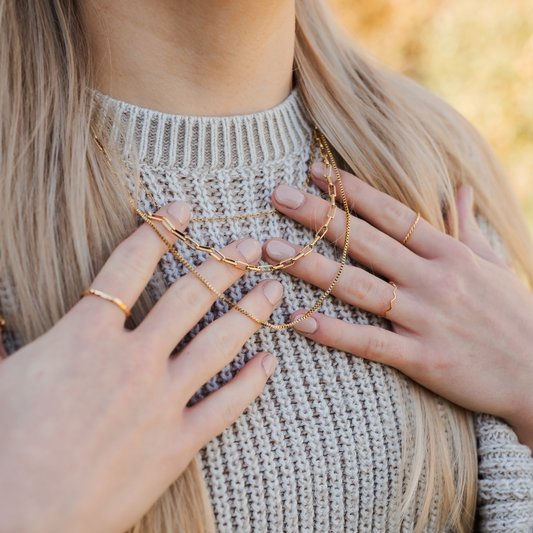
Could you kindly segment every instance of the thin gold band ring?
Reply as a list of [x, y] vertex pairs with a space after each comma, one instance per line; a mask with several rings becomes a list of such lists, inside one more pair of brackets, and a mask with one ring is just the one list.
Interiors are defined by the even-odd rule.
[[404, 239], [401, 244], [404, 246], [414, 231], [420, 219], [420, 213], [417, 213], [416, 219], [415, 220], [412, 226]]
[[91, 295], [96, 296], [110, 302], [114, 304], [122, 310], [126, 316], [126, 320], [132, 315], [128, 307], [119, 299], [101, 291], [96, 289], [86, 289], [82, 294], [82, 298], [86, 296], [90, 296]]
[[393, 304], [396, 299], [396, 296], [397, 286], [393, 281], [389, 281], [389, 282], [393, 287], [393, 296], [390, 302], [389, 307], [387, 310], [383, 315], [377, 315], [381, 318], [386, 318], [386, 316], [393, 308]]

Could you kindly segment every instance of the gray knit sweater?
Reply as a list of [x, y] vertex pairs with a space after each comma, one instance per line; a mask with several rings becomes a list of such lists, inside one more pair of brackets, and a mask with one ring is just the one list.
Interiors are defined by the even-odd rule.
[[[402, 424], [393, 369], [322, 346], [290, 330], [274, 331], [263, 328], [248, 341], [238, 357], [196, 394], [194, 402], [227, 383], [252, 355], [267, 350], [278, 356], [278, 367], [260, 396], [237, 421], [202, 450], [203, 468], [220, 533], [246, 532], [315, 532], [320, 533], [400, 531], [400, 527], [394, 523], [394, 498], [401, 489], [400, 475]], [[249, 115], [218, 118], [176, 116], [148, 110], [107, 98], [103, 99], [138, 145], [142, 178], [160, 205], [179, 199], [187, 202], [194, 217], [232, 216], [271, 209], [271, 196], [275, 187], [283, 182], [300, 187], [305, 181], [310, 154], [311, 124], [296, 90], [280, 105], [269, 111]], [[527, 447], [520, 445], [509, 427], [489, 415], [477, 415], [476, 422], [480, 470], [479, 507], [481, 532], [531, 532], [533, 524], [533, 460]], [[271, 237], [281, 237], [297, 244], [311, 241], [313, 232], [284, 216], [272, 216], [261, 219], [191, 224], [188, 230], [195, 240], [220, 248], [244, 236], [251, 236], [263, 243]], [[283, 273], [278, 275], [285, 288], [283, 304], [272, 315], [276, 323], [286, 322], [294, 310], [311, 307], [321, 293], [305, 282]], [[330, 296], [321, 311], [350, 322], [387, 326], [381, 319]], [[248, 273], [226, 293], [236, 302], [257, 284], [261, 276]], [[186, 272], [167, 252], [160, 265], [166, 282], [170, 285]], [[190, 336], [227, 311], [227, 306], [218, 301]], [[206, 257], [181, 245], [180, 253], [196, 266]], [[338, 260], [339, 250], [324, 241], [318, 252]], [[140, 206], [144, 209], [154, 209], [141, 191]], [[413, 523], [405, 523], [401, 531], [412, 531]]]

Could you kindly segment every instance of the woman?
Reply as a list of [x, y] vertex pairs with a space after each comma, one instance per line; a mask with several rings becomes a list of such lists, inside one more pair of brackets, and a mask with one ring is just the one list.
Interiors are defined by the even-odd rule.
[[[0, 522], [2, 531], [191, 531], [472, 531], [477, 498], [480, 529], [487, 531], [527, 531], [533, 516], [532, 422], [529, 395], [532, 297], [479, 232], [471, 205], [504, 259], [526, 278], [533, 278], [531, 246], [523, 220], [499, 165], [473, 128], [435, 96], [364, 58], [342, 35], [321, 0], [222, 3], [203, 1], [1, 0], [0, 10], [2, 126], [1, 313], [6, 322], [4, 341], [10, 356], [0, 364]], [[355, 216], [347, 251], [351, 258], [321, 311], [289, 329], [273, 330], [228, 307], [199, 279], [165, 250], [183, 230], [202, 245], [221, 248], [225, 257], [254, 266], [262, 256], [277, 264], [311, 241], [329, 208], [319, 196], [330, 173], [319, 160], [311, 168], [309, 189], [302, 193], [313, 154], [318, 155], [313, 120], [334, 150], [333, 158], [346, 172], [339, 174]], [[323, 240], [315, 252], [302, 258], [278, 277], [248, 274], [180, 244], [179, 251], [206, 281], [259, 320], [282, 324], [302, 317], [333, 279], [341, 252]], [[328, 227], [328, 241], [341, 241], [347, 224], [340, 210]], [[137, 230], [133, 196], [146, 223]], [[123, 329], [124, 318], [138, 299], [129, 328]], [[272, 203], [284, 216], [268, 212]]]

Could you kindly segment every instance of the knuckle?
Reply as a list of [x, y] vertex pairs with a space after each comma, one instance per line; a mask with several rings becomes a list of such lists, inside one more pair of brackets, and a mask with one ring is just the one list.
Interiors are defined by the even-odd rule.
[[361, 271], [360, 271], [349, 286], [348, 290], [352, 297], [357, 301], [365, 301], [369, 299], [372, 301], [375, 290], [375, 285], [371, 277], [366, 275]]
[[386, 353], [387, 347], [387, 342], [384, 336], [378, 331], [371, 333], [367, 341], [364, 351], [364, 357], [368, 359], [374, 359], [378, 360], [382, 358]]
[[322, 257], [315, 253], [311, 253], [306, 257], [299, 260], [296, 264], [296, 268], [301, 268], [301, 272], [298, 273], [306, 279], [314, 279], [321, 271], [320, 265]]
[[207, 299], [210, 295], [209, 291], [200, 290], [198, 289], [203, 289], [196, 280], [183, 278], [184, 279], [184, 283], [174, 286], [171, 290], [173, 291], [172, 297], [176, 302], [176, 306], [182, 309], [194, 310], [205, 304]]
[[159, 355], [159, 347], [154, 339], [139, 335], [134, 331], [126, 333], [127, 337], [126, 362], [123, 367], [121, 378], [121, 382], [126, 386], [136, 388], [150, 388], [156, 383], [160, 376], [162, 367]]
[[423, 359], [423, 364], [418, 365], [416, 379], [423, 383], [426, 387], [431, 388], [440, 383], [445, 379], [445, 376], [453, 375], [455, 364], [451, 358], [447, 357], [441, 357], [426, 353]]
[[449, 239], [448, 247], [449, 249], [449, 257], [453, 257], [454, 263], [468, 263], [472, 261], [474, 257], [472, 250], [466, 245], [458, 240], [454, 239]]
[[84, 300], [82, 298], [64, 318], [64, 322], [76, 332], [75, 336], [80, 346], [86, 347], [101, 343], [101, 339], [109, 340], [118, 330], [111, 324], [104, 314], [95, 310], [88, 310], [79, 304]]
[[463, 298], [466, 290], [465, 289], [462, 278], [450, 269], [442, 268], [434, 276], [431, 284], [434, 290], [436, 289], [440, 297], [439, 299], [447, 303], [457, 302]]
[[164, 350], [163, 346], [165, 346], [165, 340], [162, 336], [146, 335], [145, 334], [141, 335], [137, 333], [138, 332], [134, 330], [126, 333], [132, 338], [134, 347], [132, 351], [138, 359], [144, 358], [148, 361], [144, 364], [148, 364], [152, 361], [156, 360], [158, 355]]
[[150, 363], [154, 358], [147, 357], [144, 353], [129, 353], [127, 363], [124, 365], [119, 376], [119, 387], [125, 390], [129, 390], [150, 389], [157, 380], [158, 374], [156, 365]]
[[410, 228], [413, 223], [415, 215], [412, 211], [401, 203], [390, 197], [385, 199], [382, 213], [387, 223], [394, 227], [401, 228], [402, 232], [404, 227]]
[[235, 338], [232, 330], [225, 328], [223, 330], [219, 330], [215, 340], [212, 345], [212, 354], [214, 358], [220, 362], [220, 364], [225, 364], [228, 359], [233, 355], [236, 350]]
[[239, 403], [235, 397], [230, 397], [226, 403], [223, 410], [223, 415], [222, 415], [226, 425], [232, 424], [242, 414], [243, 410], [242, 406]]
[[328, 334], [328, 344], [331, 344], [331, 346], [340, 346], [344, 345], [344, 327], [337, 327], [332, 327]]
[[379, 247], [382, 239], [382, 234], [374, 228], [367, 223], [363, 223], [359, 231], [359, 239], [362, 245], [369, 251], [373, 251]]
[[122, 271], [130, 271], [138, 275], [144, 275], [147, 266], [146, 255], [140, 247], [136, 245], [132, 239], [125, 239], [112, 254], [112, 259], [115, 266]]

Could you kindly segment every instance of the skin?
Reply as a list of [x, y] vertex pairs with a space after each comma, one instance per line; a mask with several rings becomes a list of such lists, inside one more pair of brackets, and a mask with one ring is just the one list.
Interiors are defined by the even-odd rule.
[[[273, 355], [257, 354], [230, 383], [191, 409], [185, 405], [196, 390], [231, 361], [258, 326], [234, 310], [212, 323], [174, 358], [169, 353], [206, 312], [215, 298], [193, 275], [185, 276], [173, 285], [135, 331], [125, 330], [123, 312], [111, 303], [95, 297], [84, 298], [47, 333], [0, 363], [0, 530], [22, 533], [121, 533], [141, 517], [171, 482], [179, 476], [199, 449], [231, 423], [261, 391], [276, 365]], [[313, 339], [394, 366], [448, 399], [473, 409], [503, 416], [515, 429], [522, 441], [532, 446], [529, 390], [533, 369], [528, 351], [531, 344], [533, 297], [491, 251], [475, 226], [463, 188], [457, 195], [461, 222], [461, 242], [442, 235], [422, 220], [405, 248], [399, 244], [415, 218], [411, 211], [346, 174], [347, 194], [362, 219], [355, 219], [350, 255], [398, 284], [398, 298], [390, 314], [395, 332], [349, 324], [317, 314]], [[144, 107], [177, 114], [218, 116], [250, 113], [271, 108], [283, 101], [290, 93], [294, 47], [294, 0], [233, 0], [227, 3], [214, 0], [82, 0], [98, 89], [114, 97]], [[148, 226], [142, 226], [116, 249], [92, 285], [121, 299], [131, 308], [166, 249]], [[350, 303], [381, 314], [389, 307], [391, 285], [361, 270], [347, 267], [339, 286]], [[275, 280], [260, 283], [240, 304], [265, 320], [281, 300], [282, 288]], [[321, 287], [328, 285], [335, 265], [313, 254], [295, 265], [291, 272]], [[237, 280], [243, 272], [209, 259], [198, 269], [222, 292]], [[311, 227], [323, 208], [320, 198], [306, 196], [300, 208], [285, 209], [274, 196], [274, 205], [285, 214]], [[261, 244], [249, 239], [230, 244], [223, 252], [232, 258], [258, 262]], [[188, 208], [172, 204], [161, 211], [181, 230], [187, 225]], [[336, 218], [327, 237], [335, 241], [342, 235], [341, 217]], [[320, 185], [320, 169], [312, 178]], [[324, 273], [317, 276], [319, 262]]]
[[[259, 353], [228, 384], [193, 407], [185, 406], [196, 390], [233, 360], [249, 337], [258, 329], [257, 324], [233, 310], [209, 325], [175, 357], [168, 357], [175, 346], [209, 309], [216, 297], [191, 273], [174, 283], [134, 332], [124, 329], [125, 314], [116, 306], [97, 297], [85, 297], [48, 332], [0, 364], [0, 425], [2, 437], [0, 448], [0, 532], [122, 532], [138, 520], [165, 489], [182, 473], [199, 449], [234, 421], [257, 396], [277, 364], [273, 354]], [[167, 248], [149, 226], [143, 225], [115, 250], [91, 286], [120, 298], [129, 308], [136, 301]], [[282, 300], [282, 285], [273, 279], [258, 284], [240, 303], [243, 307], [265, 320]], [[244, 273], [210, 258], [197, 269], [223, 292]], [[223, 249], [232, 258], [255, 263], [261, 258], [261, 245], [252, 239], [244, 239]], [[180, 231], [186, 228], [164, 208], [159, 213], [168, 217]], [[188, 217], [187, 204], [179, 203]], [[161, 229], [172, 243], [176, 239]]]
[[291, 90], [295, 35], [295, 0], [233, 0], [229, 1], [211, 0], [82, 0], [84, 7], [84, 22], [89, 31], [92, 55], [97, 74], [97, 88], [115, 98], [148, 108], [170, 113], [206, 116], [220, 116], [253, 113], [273, 108], [284, 100]]
[[[362, 265], [397, 285], [396, 299], [387, 317], [392, 323], [393, 331], [362, 325], [354, 325], [318, 313], [294, 327], [297, 331], [319, 342], [346, 352], [395, 367], [425, 387], [467, 409], [499, 416], [512, 426], [521, 442], [533, 449], [533, 409], [530, 387], [533, 380], [533, 322], [533, 295], [496, 254], [480, 230], [474, 217], [472, 187], [464, 186], [457, 191], [460, 236], [459, 241], [439, 231], [421, 219], [404, 247], [401, 243], [416, 219], [416, 213], [401, 203], [369, 186], [351, 174], [340, 172], [349, 204], [360, 219], [352, 216], [349, 255]], [[389, 308], [394, 291], [390, 284], [360, 268], [346, 266], [333, 292], [340, 300], [382, 316]], [[328, 201], [283, 184], [274, 191], [273, 203], [282, 213], [315, 230], [321, 226], [329, 207]], [[338, 263], [313, 252], [286, 271], [323, 289], [327, 289], [338, 269]], [[271, 263], [293, 256], [301, 247], [278, 238], [265, 242], [264, 255]], [[343, 248], [345, 219], [336, 215], [325, 237]], [[327, 192], [322, 162], [312, 166], [312, 180]], [[291, 319], [303, 315], [305, 309], [294, 313]]]

